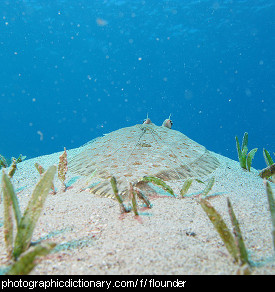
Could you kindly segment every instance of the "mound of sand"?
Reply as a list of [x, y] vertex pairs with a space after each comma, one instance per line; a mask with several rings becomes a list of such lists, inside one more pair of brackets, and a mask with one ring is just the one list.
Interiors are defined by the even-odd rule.
[[[86, 190], [81, 190], [78, 186], [78, 181], [73, 180], [68, 172], [67, 182], [71, 185], [65, 192], [61, 192], [61, 185], [56, 176], [55, 186], [58, 191], [56, 195], [49, 194], [43, 211], [35, 230], [33, 237], [33, 241], [45, 240], [57, 243], [55, 251], [44, 258], [33, 270], [32, 274], [70, 275], [75, 274], [170, 274], [182, 275], [197, 274], [234, 274], [238, 269], [212, 224], [200, 205], [196, 193], [204, 188], [202, 184], [195, 182], [188, 191], [189, 196], [185, 198], [175, 198], [166, 193], [160, 192], [158, 197], [150, 198], [153, 208], [145, 209], [139, 201], [140, 214], [137, 218], [132, 212], [122, 215], [118, 204], [115, 200], [97, 197]], [[271, 230], [272, 226], [265, 187], [262, 180], [254, 169], [250, 172], [241, 169], [238, 162], [232, 160], [217, 154], [213, 153], [220, 161], [220, 166], [211, 176], [215, 176], [215, 183], [211, 191], [214, 196], [210, 199], [211, 203], [223, 217], [227, 224], [231, 227], [226, 198], [230, 198], [241, 228], [250, 259], [255, 263], [253, 274], [275, 274], [275, 268]], [[18, 195], [21, 211], [25, 209], [33, 189], [40, 177], [34, 166], [36, 161], [46, 169], [53, 164], [58, 164], [60, 152], [21, 162], [12, 180]], [[0, 237], [0, 252], [1, 266], [6, 266], [6, 254], [3, 236], [3, 204], [0, 205], [0, 217], [1, 226]], [[175, 182], [171, 185], [177, 195], [182, 185]], [[76, 149], [68, 151], [69, 157], [80, 150]]]

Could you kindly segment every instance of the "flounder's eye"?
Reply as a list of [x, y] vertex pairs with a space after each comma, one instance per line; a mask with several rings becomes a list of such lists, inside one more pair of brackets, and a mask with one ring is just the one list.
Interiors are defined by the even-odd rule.
[[162, 125], [163, 127], [167, 127], [167, 128], [171, 129], [173, 123], [172, 122], [170, 119], [166, 119], [163, 123]]
[[150, 124], [151, 122], [152, 121], [148, 118], [146, 118], [143, 122], [143, 124]]

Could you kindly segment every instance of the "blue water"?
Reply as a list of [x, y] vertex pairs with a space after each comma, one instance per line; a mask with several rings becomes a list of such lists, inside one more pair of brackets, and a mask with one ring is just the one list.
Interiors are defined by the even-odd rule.
[[6, 157], [17, 156], [21, 153], [29, 158], [77, 147], [96, 137], [119, 128], [141, 123], [148, 113], [152, 121], [159, 126], [172, 113], [173, 127], [209, 149], [236, 160], [235, 135], [241, 139], [246, 130], [249, 135], [248, 149], [259, 147], [252, 165], [259, 169], [265, 167], [262, 151], [265, 147], [272, 155], [275, 150], [275, 0], [202, 1], [196, 0], [176, 0], [172, 1], [138, 0], [58, 0], [0, 0], [0, 153]]

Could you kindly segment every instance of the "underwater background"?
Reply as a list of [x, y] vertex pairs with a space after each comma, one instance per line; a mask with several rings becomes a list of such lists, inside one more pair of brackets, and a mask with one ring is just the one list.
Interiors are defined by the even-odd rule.
[[268, 150], [274, 161], [275, 142], [275, 1], [261, 0], [230, 0], [226, 1], [208, 0], [175, 0], [171, 1], [143, 0], [17, 0], [0, 0], [0, 153], [7, 158], [21, 154], [30, 158], [77, 147], [103, 134], [125, 127], [141, 123], [148, 115], [155, 124], [160, 125], [171, 114], [173, 129], [178, 130], [210, 150], [238, 161], [235, 140], [236, 134], [240, 141], [245, 131], [249, 133], [248, 149], [259, 147], [251, 166], [260, 169], [266, 167], [262, 152], [264, 148]]

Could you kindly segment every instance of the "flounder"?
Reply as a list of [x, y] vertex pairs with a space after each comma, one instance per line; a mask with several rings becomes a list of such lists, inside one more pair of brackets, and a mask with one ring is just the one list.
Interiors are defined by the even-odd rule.
[[165, 182], [176, 180], [185, 180], [192, 177], [200, 179], [212, 173], [219, 165], [218, 159], [213, 155], [203, 146], [197, 143], [178, 131], [171, 129], [172, 123], [170, 117], [163, 122], [162, 126], [155, 126], [148, 117], [143, 123], [117, 130], [91, 141], [83, 146], [83, 151], [78, 154], [69, 161], [69, 171], [74, 174], [87, 177], [91, 177], [92, 185], [89, 190], [95, 194], [101, 196], [114, 198], [114, 194], [110, 182], [111, 177], [115, 177], [117, 182], [118, 188], [123, 197], [129, 195], [129, 183], [138, 188], [147, 192], [151, 189], [146, 182], [142, 181], [143, 176], [151, 176], [159, 178]]

